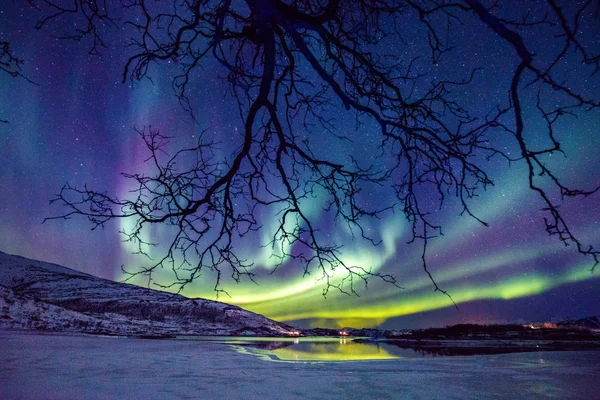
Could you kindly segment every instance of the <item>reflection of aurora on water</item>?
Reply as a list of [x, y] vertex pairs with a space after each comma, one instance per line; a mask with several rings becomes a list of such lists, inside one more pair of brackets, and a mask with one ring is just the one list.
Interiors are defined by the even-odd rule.
[[516, 342], [509, 344], [490, 341], [485, 345], [480, 342], [470, 346], [465, 346], [456, 342], [449, 341], [435, 346], [409, 346], [400, 342], [376, 342], [370, 343], [358, 342], [350, 338], [318, 337], [309, 337], [277, 342], [269, 342], [267, 338], [245, 338], [228, 337], [209, 341], [227, 344], [238, 353], [251, 355], [267, 361], [308, 363], [362, 361], [375, 361], [444, 356], [462, 356], [498, 354], [505, 354], [517, 352], [524, 352], [541, 351], [533, 346], [525, 346]]
[[[289, 345], [271, 348], [262, 348], [258, 346], [248, 345], [243, 346], [239, 345], [232, 346], [237, 352], [245, 354], [250, 354], [269, 361], [284, 361], [317, 362], [351, 361], [390, 360], [401, 358], [399, 355], [391, 354], [389, 350], [394, 346], [375, 344], [369, 344], [355, 343], [350, 340], [340, 339], [335, 339], [313, 342], [310, 340], [305, 341], [286, 343]], [[413, 351], [401, 351], [396, 352], [410, 353]]]

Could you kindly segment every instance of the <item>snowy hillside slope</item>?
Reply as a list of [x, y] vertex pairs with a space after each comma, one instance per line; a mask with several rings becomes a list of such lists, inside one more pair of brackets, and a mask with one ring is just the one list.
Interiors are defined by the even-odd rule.
[[289, 335], [295, 328], [229, 304], [202, 299], [190, 299], [183, 296], [103, 279], [58, 265], [29, 259], [0, 252], [0, 328], [79, 332], [126, 335], [257, 335], [276, 336]]
[[587, 329], [598, 331], [600, 331], [600, 316], [591, 316], [593, 317], [582, 318], [582, 319], [562, 321], [557, 323], [558, 326]]

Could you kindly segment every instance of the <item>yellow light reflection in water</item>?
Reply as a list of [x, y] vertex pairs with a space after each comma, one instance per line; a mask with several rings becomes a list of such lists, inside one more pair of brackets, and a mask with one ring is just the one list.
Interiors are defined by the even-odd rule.
[[351, 361], [384, 360], [398, 359], [400, 357], [392, 355], [381, 347], [373, 344], [354, 343], [350, 340], [340, 339], [334, 343], [299, 343], [292, 346], [269, 350], [270, 349], [263, 349], [240, 346], [231, 346], [238, 352], [247, 354], [251, 354], [265, 360], [274, 361], [320, 362]]

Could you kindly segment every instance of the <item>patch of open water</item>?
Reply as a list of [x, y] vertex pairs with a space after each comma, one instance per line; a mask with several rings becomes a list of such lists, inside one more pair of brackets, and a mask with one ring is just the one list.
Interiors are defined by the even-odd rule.
[[410, 358], [417, 358], [447, 356], [485, 355], [519, 352], [519, 348], [483, 348], [463, 347], [411, 348], [402, 347], [392, 342], [363, 342], [355, 341], [356, 337], [292, 337], [288, 338], [256, 337], [200, 336], [178, 337], [178, 340], [190, 340], [226, 344], [239, 353], [252, 355], [264, 360], [273, 361], [300, 362], [332, 362], [355, 361], [377, 361]]

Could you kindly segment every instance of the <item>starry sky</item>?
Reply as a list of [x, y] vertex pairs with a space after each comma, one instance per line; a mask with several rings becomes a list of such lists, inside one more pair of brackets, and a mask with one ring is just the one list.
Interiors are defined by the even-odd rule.
[[[121, 83], [122, 67], [129, 54], [116, 30], [107, 31], [109, 47], [99, 56], [88, 54], [89, 43], [54, 39], [52, 29], [33, 30], [38, 15], [23, 2], [9, 1], [0, 5], [0, 40], [8, 40], [24, 63], [23, 73], [35, 83], [0, 73], [0, 119], [9, 119], [9, 124], [0, 124], [0, 250], [67, 266], [109, 279], [122, 280], [121, 265], [138, 266], [148, 261], [131, 254], [135, 249], [118, 234], [130, 224], [126, 219], [93, 231], [85, 219], [56, 220], [42, 224], [43, 219], [62, 211], [48, 202], [66, 181], [125, 197], [132, 186], [120, 173], [149, 171], [148, 153], [134, 129], [150, 125], [173, 137], [170, 150], [193, 141], [204, 130], [224, 143], [215, 153], [227, 158], [243, 127], [235, 102], [224, 93], [221, 66], [209, 62], [194, 75], [189, 91], [197, 122], [180, 106], [171, 86], [172, 66], [164, 64], [151, 71], [152, 80]], [[592, 261], [545, 233], [539, 198], [527, 186], [525, 165], [494, 158], [488, 166], [494, 185], [471, 203], [474, 213], [491, 225], [487, 227], [459, 214], [461, 210], [456, 201], [447, 201], [434, 217], [444, 226], [444, 236], [431, 241], [428, 251], [430, 269], [439, 285], [449, 292], [459, 307], [458, 311], [446, 296], [435, 292], [420, 263], [420, 246], [407, 244], [411, 230], [402, 212], [389, 212], [365, 223], [366, 230], [382, 244], [374, 247], [331, 219], [316, 200], [307, 206], [311, 218], [319, 221], [319, 228], [343, 245], [342, 259], [348, 263], [395, 275], [403, 290], [375, 280], [355, 297], [331, 291], [325, 299], [322, 294], [323, 284], [314, 276], [302, 276], [302, 267], [287, 261], [271, 275], [274, 265], [271, 249], [263, 247], [279, 222], [275, 210], [257, 215], [264, 227], [240, 244], [242, 253], [253, 260], [258, 283], [224, 281], [229, 297], [221, 295], [219, 300], [230, 302], [275, 319], [306, 326], [339, 327], [348, 326], [397, 328], [441, 325], [463, 322], [501, 322], [553, 320], [597, 315], [600, 311], [600, 269], [591, 275]], [[419, 67], [441, 76], [462, 76], [476, 64], [485, 66], [459, 95], [470, 108], [484, 112], [490, 104], [506, 104], [511, 73], [517, 62], [513, 50], [489, 32], [489, 28], [476, 21], [456, 29], [455, 40], [463, 46], [440, 63], [423, 62]], [[546, 160], [572, 186], [591, 188], [600, 183], [600, 114], [598, 110], [565, 119], [555, 130], [567, 154]], [[332, 137], [315, 138], [322, 150], [373, 158], [380, 140], [376, 126], [364, 125], [359, 133], [341, 107], [327, 111], [338, 129], [361, 139], [342, 143]], [[599, 195], [564, 202], [561, 207], [577, 236], [586, 244], [600, 246], [600, 199]], [[559, 67], [561, 76], [570, 86], [587, 94], [600, 94], [600, 79], [568, 59]], [[186, 296], [214, 298], [214, 277], [208, 271], [183, 291]], [[543, 141], [543, 124], [530, 101], [525, 107], [526, 136], [533, 141]], [[579, 28], [588, 43], [600, 44], [598, 24], [588, 20]], [[419, 35], [411, 41], [388, 47], [400, 57], [420, 48]], [[392, 201], [392, 193], [383, 189], [363, 194], [364, 200], [371, 203]], [[508, 134], [495, 136], [490, 139], [508, 153], [519, 150]], [[559, 46], [551, 38], [536, 41], [533, 51], [553, 53]], [[169, 232], [158, 226], [146, 233], [151, 240], [166, 240]], [[524, 93], [525, 98], [532, 100], [536, 93]], [[159, 255], [161, 247], [152, 249], [152, 255]], [[170, 279], [166, 271], [159, 278]]]

